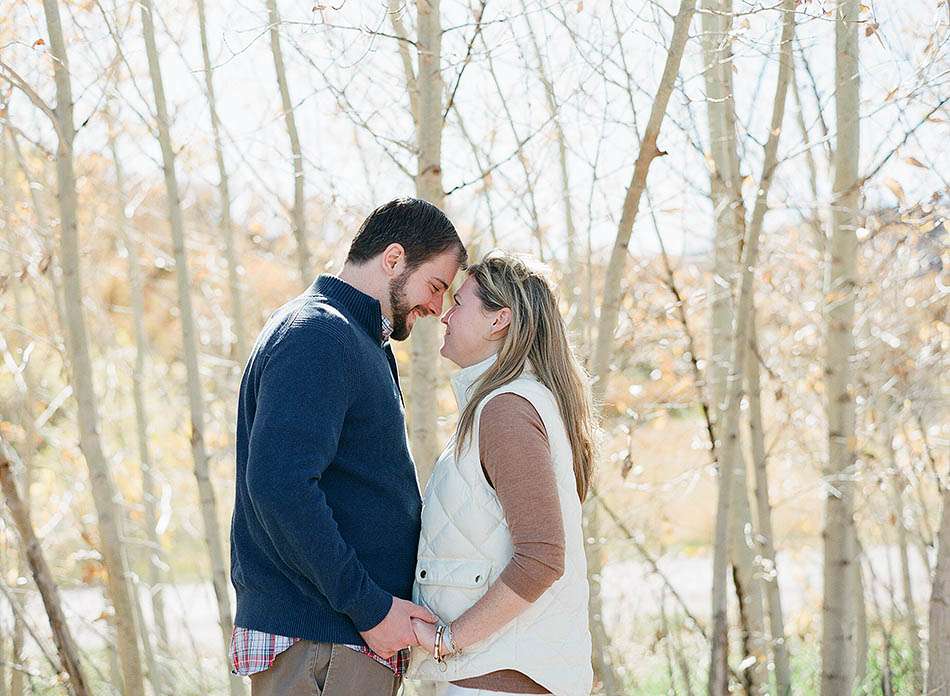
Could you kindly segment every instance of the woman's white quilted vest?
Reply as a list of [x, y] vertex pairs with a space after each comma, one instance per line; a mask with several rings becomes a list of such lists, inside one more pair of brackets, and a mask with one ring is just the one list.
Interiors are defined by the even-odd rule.
[[[432, 681], [454, 681], [505, 669], [519, 670], [557, 696], [587, 696], [592, 688], [591, 639], [588, 627], [588, 584], [580, 505], [573, 472], [571, 447], [553, 394], [528, 372], [488, 395], [476, 411], [472, 436], [460, 459], [454, 458], [455, 438], [448, 443], [437, 462], [424, 494], [421, 531], [414, 587], [414, 601], [427, 607], [446, 622], [453, 621], [479, 600], [499, 576], [513, 555], [512, 538], [497, 496], [485, 478], [478, 453], [478, 424], [482, 408], [492, 396], [512, 392], [530, 401], [540, 415], [547, 432], [555, 470], [565, 535], [565, 573], [524, 612], [489, 638], [467, 648], [461, 656], [448, 659], [444, 673], [432, 657], [415, 648], [409, 678]], [[459, 372], [452, 380], [460, 412], [465, 408], [471, 387], [495, 360], [495, 356]]]

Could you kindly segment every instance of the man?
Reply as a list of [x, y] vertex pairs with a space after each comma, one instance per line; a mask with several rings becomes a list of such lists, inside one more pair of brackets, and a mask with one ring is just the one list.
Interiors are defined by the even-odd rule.
[[397, 199], [378, 208], [361, 224], [339, 277], [322, 275], [302, 294], [273, 313], [258, 338], [242, 378], [237, 425], [236, 499], [231, 532], [231, 575], [238, 599], [231, 651], [235, 674], [250, 675], [254, 696], [281, 694], [391, 696], [397, 692], [407, 660], [406, 647], [417, 643], [409, 621], [416, 617], [433, 623], [437, 617], [410, 601], [420, 524], [421, 502], [417, 478], [409, 452], [396, 364], [388, 339], [406, 340], [416, 319], [441, 313], [444, 294], [467, 255], [451, 222], [434, 206], [418, 199]]

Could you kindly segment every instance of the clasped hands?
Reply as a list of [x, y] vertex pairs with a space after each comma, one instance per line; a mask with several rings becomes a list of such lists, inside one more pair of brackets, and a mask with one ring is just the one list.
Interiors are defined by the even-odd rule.
[[361, 634], [370, 649], [384, 659], [388, 659], [405, 647], [418, 646], [430, 654], [434, 651], [435, 627], [439, 620], [432, 612], [409, 601], [394, 597], [389, 611], [384, 619], [377, 625]]

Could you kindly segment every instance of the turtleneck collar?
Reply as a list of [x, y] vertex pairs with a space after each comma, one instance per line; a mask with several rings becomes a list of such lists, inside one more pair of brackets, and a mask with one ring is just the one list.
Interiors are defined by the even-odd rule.
[[383, 318], [380, 304], [378, 300], [366, 294], [333, 275], [325, 274], [319, 276], [310, 287], [309, 292], [322, 295], [340, 305], [370, 337], [380, 343], [384, 342], [383, 331]]
[[474, 385], [479, 379], [497, 361], [497, 352], [480, 362], [462, 369], [452, 376], [451, 381], [458, 406], [459, 412], [463, 411], [472, 395], [471, 392]]

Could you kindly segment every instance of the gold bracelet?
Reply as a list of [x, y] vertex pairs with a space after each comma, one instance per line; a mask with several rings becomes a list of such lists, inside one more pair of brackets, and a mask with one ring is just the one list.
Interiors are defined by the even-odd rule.
[[447, 668], [444, 657], [443, 650], [443, 644], [444, 632], [446, 628], [445, 624], [440, 622], [436, 628], [434, 650], [434, 657], [437, 663], [439, 664], [441, 671], [445, 672]]

